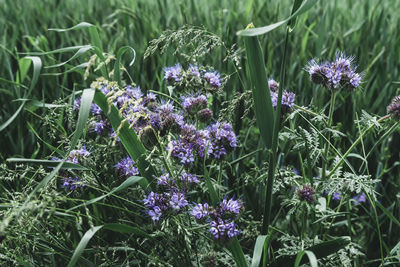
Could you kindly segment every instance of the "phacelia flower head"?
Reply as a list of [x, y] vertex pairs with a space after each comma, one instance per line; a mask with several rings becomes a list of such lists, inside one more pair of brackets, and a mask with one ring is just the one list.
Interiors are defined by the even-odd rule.
[[237, 139], [231, 124], [224, 122], [217, 122], [208, 128], [210, 139], [210, 144], [209, 149], [212, 156], [217, 159], [221, 158], [229, 152], [233, 150], [237, 145]]
[[394, 119], [399, 120], [400, 120], [400, 95], [393, 98], [391, 103], [387, 108], [387, 113], [391, 115]]
[[210, 206], [206, 203], [203, 204], [198, 204], [195, 206], [194, 207], [191, 213], [197, 220], [204, 218], [209, 215]]
[[352, 199], [355, 201], [356, 205], [363, 203], [365, 203], [367, 201], [367, 197], [366, 197], [365, 193], [360, 193], [362, 194], [359, 194], [353, 197]]
[[176, 64], [175, 66], [169, 67], [164, 68], [164, 79], [169, 82], [174, 82], [179, 83], [182, 79], [182, 68], [180, 64]]
[[220, 74], [216, 71], [210, 72], [212, 71], [207, 71], [203, 76], [206, 82], [210, 84], [213, 88], [219, 88], [221, 85], [221, 81]]
[[65, 188], [71, 191], [72, 191], [78, 188], [83, 187], [86, 185], [80, 181], [78, 177], [68, 177], [63, 180], [63, 184], [60, 186], [63, 188]]
[[[291, 92], [285, 91], [283, 91], [282, 94], [282, 99], [281, 106], [282, 114], [289, 113], [293, 108], [295, 100], [295, 94]], [[276, 109], [278, 100], [278, 92], [272, 92], [271, 90], [271, 98], [272, 104], [274, 109]]]
[[362, 75], [356, 72], [356, 68], [353, 63], [355, 57], [347, 56], [342, 52], [338, 52], [336, 55], [336, 60], [332, 62], [325, 62], [320, 64], [314, 59], [309, 62], [305, 70], [310, 74], [310, 80], [316, 84], [320, 84], [330, 90], [337, 90], [342, 89], [349, 90], [353, 90], [359, 87], [362, 81]]
[[192, 96], [184, 97], [182, 103], [183, 106], [187, 113], [191, 115], [195, 115], [199, 110], [206, 108], [208, 104], [207, 101], [207, 97], [204, 95], [199, 95], [195, 97]]
[[201, 76], [198, 66], [190, 64], [188, 70], [189, 76], [199, 78], [200, 80]]
[[107, 123], [105, 121], [101, 120], [99, 121], [95, 121], [90, 125], [93, 127], [93, 131], [98, 134], [101, 134], [107, 126]]
[[210, 121], [213, 117], [213, 112], [208, 108], [207, 108], [200, 110], [197, 114], [197, 116], [200, 122], [202, 122], [206, 123]]
[[239, 214], [242, 207], [242, 203], [238, 200], [234, 200], [234, 198], [232, 198], [228, 200], [225, 197], [224, 199], [219, 205], [219, 211], [220, 213], [229, 212], [235, 214]]
[[311, 204], [314, 200], [314, 196], [315, 192], [313, 188], [312, 187], [307, 185], [303, 185], [303, 188], [298, 190], [298, 192], [297, 193], [300, 199], [300, 200], [305, 201]]
[[91, 153], [87, 150], [85, 146], [82, 146], [80, 149], [76, 150], [71, 150], [70, 155], [69, 153], [68, 161], [75, 163], [81, 163], [82, 161], [83, 160], [90, 156]]
[[127, 177], [130, 176], [135, 176], [139, 174], [139, 172], [134, 161], [128, 156], [117, 163], [116, 168], [120, 174]]
[[279, 87], [279, 83], [272, 79], [269, 79], [268, 82], [268, 86], [271, 91], [276, 92], [278, 91]]
[[240, 233], [238, 229], [236, 228], [237, 226], [234, 222], [230, 222], [226, 220], [225, 221], [220, 218], [217, 218], [219, 219], [210, 222], [211, 227], [210, 229], [210, 233], [212, 234], [215, 239], [220, 240], [226, 238], [232, 238], [236, 236]]

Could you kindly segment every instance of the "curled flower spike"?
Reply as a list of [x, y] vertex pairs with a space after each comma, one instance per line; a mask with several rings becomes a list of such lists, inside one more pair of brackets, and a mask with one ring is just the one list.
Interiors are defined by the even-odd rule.
[[268, 82], [268, 86], [271, 91], [276, 92], [278, 91], [279, 87], [279, 83], [272, 79], [269, 79]]
[[176, 64], [175, 66], [169, 67], [164, 68], [164, 79], [168, 81], [169, 82], [175, 82], [179, 83], [182, 79], [182, 68], [180, 64]]
[[[281, 108], [282, 110], [282, 114], [285, 114], [291, 112], [293, 108], [295, 100], [295, 94], [291, 92], [285, 91], [283, 91], [282, 98]], [[275, 92], [271, 91], [271, 98], [272, 104], [274, 109], [276, 109], [278, 100], [278, 92]]]
[[116, 168], [123, 176], [134, 176], [139, 174], [139, 172], [134, 161], [128, 156], [117, 163]]
[[400, 95], [393, 98], [391, 103], [387, 108], [387, 113], [391, 115], [394, 119], [399, 120], [400, 120]]

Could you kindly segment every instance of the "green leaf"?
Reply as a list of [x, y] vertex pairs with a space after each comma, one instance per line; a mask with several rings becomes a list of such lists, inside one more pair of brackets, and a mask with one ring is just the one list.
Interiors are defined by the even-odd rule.
[[[48, 167], [53, 167], [51, 168], [57, 167], [60, 162], [61, 161], [43, 160], [32, 159], [22, 158], [9, 158], [8, 157], [7, 162], [22, 163], [29, 164], [42, 165]], [[61, 167], [61, 169], [67, 169], [84, 170], [88, 170], [87, 168], [78, 164], [73, 163], [69, 162], [64, 162]]]
[[75, 265], [82, 254], [88, 243], [95, 233], [103, 227], [103, 225], [101, 226], [97, 226], [92, 228], [88, 230], [82, 238], [75, 250], [72, 256], [68, 265], [68, 267], [70, 267], [75, 266]]
[[242, 36], [256, 36], [265, 34], [281, 26], [292, 19], [293, 19], [307, 11], [315, 4], [319, 1], [317, 0], [305, 0], [301, 7], [296, 10], [293, 14], [284, 20], [278, 22], [267, 26], [261, 27], [242, 30], [237, 32], [237, 35]]
[[71, 57], [67, 60], [66, 61], [53, 65], [44, 67], [47, 68], [45, 69], [60, 67], [77, 58], [84, 54], [88, 51], [92, 50], [94, 48], [90, 45], [86, 45], [84, 46], [79, 48], [79, 50]]
[[263, 54], [257, 37], [249, 37], [244, 39], [247, 57], [248, 74], [250, 75], [251, 86], [254, 103], [257, 125], [260, 130], [261, 137], [265, 145], [270, 149], [272, 141], [274, 120], [274, 111], [272, 105], [271, 97], [269, 92]]
[[132, 66], [136, 58], [136, 53], [134, 49], [132, 47], [128, 46], [123, 46], [125, 47], [122, 47], [118, 50], [116, 59], [114, 67], [114, 80], [118, 82], [118, 85], [122, 86], [120, 74], [120, 64], [121, 58], [125, 52], [129, 51], [130, 49], [131, 53], [132, 51], [133, 57], [130, 63], [129, 62], [129, 66]]
[[[303, 2], [303, 0], [295, 0], [294, 4], [293, 5], [291, 15], [293, 15], [299, 8]], [[292, 30], [293, 30], [295, 26], [297, 21], [297, 17], [294, 18], [289, 20], [288, 23], [288, 27]]]
[[[25, 79], [29, 69], [32, 61], [26, 58], [22, 58], [18, 60], [19, 69], [18, 74], [19, 72], [19, 76], [17, 73], [17, 81], [18, 83], [22, 83]], [[20, 75], [20, 79], [19, 81], [19, 77]]]
[[231, 242], [228, 246], [228, 248], [232, 254], [233, 258], [238, 266], [241, 267], [246, 267], [248, 266], [242, 249], [237, 238], [238, 237], [234, 237]]
[[109, 106], [107, 100], [106, 96], [101, 92], [97, 90], [95, 94], [94, 99], [96, 103], [102, 110], [106, 115], [111, 123], [113, 128], [118, 135], [123, 145], [132, 159], [134, 160], [137, 165], [140, 175], [144, 176], [149, 182], [153, 181], [156, 175], [155, 171], [153, 167], [146, 158], [147, 156], [147, 152], [145, 148], [132, 128], [130, 128], [128, 123], [126, 122], [120, 127], [122, 120], [117, 109], [114, 105]]
[[270, 237], [270, 235], [259, 235], [257, 238], [254, 248], [253, 253], [252, 262], [251, 266], [254, 267], [259, 267], [260, 265], [262, 255], [264, 246], [264, 244], [269, 243]]

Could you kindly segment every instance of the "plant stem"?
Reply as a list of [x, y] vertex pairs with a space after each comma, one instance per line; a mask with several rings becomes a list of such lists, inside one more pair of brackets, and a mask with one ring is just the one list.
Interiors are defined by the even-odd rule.
[[[363, 138], [370, 130], [375, 126], [377, 125], [373, 124], [367, 128], [357, 139], [346, 152], [341, 158], [339, 162], [337, 164], [332, 170], [326, 177], [327, 178], [328, 178], [342, 165], [346, 158], [356, 146], [360, 143]], [[387, 115], [381, 118], [376, 122], [379, 123], [391, 117], [389, 116], [391, 115]]]
[[289, 35], [289, 28], [287, 27], [285, 40], [284, 51], [283, 59], [281, 64], [280, 79], [280, 83], [276, 110], [275, 115], [273, 131], [272, 143], [271, 152], [269, 157], [268, 176], [267, 184], [266, 189], [266, 195], [264, 212], [263, 221], [261, 232], [264, 235], [268, 233], [271, 216], [272, 198], [272, 190], [275, 171], [277, 156], [278, 140], [278, 136], [280, 125], [281, 107], [282, 97], [285, 75], [285, 64], [287, 52], [288, 39]]
[[335, 101], [336, 97], [336, 91], [333, 91], [331, 95], [331, 99], [329, 111], [327, 129], [328, 129], [327, 138], [328, 141], [325, 143], [324, 154], [322, 165], [322, 172], [321, 177], [322, 175], [322, 180], [325, 179], [326, 173], [327, 158], [329, 153], [329, 151], [330, 145], [329, 147], [330, 133], [329, 128], [331, 127], [333, 118], [334, 108]]

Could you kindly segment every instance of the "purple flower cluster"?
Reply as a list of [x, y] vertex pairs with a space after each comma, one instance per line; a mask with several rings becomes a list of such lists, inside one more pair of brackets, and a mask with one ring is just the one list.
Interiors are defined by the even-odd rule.
[[187, 113], [191, 115], [194, 115], [201, 110], [207, 108], [208, 105], [207, 98], [205, 95], [199, 95], [195, 97], [194, 96], [190, 96], [182, 98], [182, 105]]
[[[283, 91], [282, 96], [281, 109], [283, 114], [290, 112], [293, 108], [295, 100], [295, 94], [291, 92], [285, 91]], [[276, 109], [278, 101], [278, 92], [270, 91], [271, 95], [271, 99], [272, 103], [274, 109]]]
[[233, 148], [237, 147], [237, 139], [231, 124], [224, 122], [217, 122], [208, 128], [210, 140], [210, 144], [208, 148], [209, 153], [215, 158], [220, 159], [229, 152], [233, 150]]
[[80, 149], [76, 150], [71, 150], [71, 151], [67, 160], [68, 161], [72, 162], [77, 164], [82, 163], [83, 160], [90, 156], [90, 152], [87, 150], [85, 146], [82, 146]]
[[180, 64], [176, 64], [175, 66], [169, 67], [165, 67], [164, 70], [164, 79], [168, 81], [169, 82], [174, 82], [179, 83], [182, 79], [182, 74], [183, 70]]
[[391, 103], [387, 108], [387, 113], [391, 115], [394, 119], [399, 120], [400, 120], [400, 95], [393, 98]]
[[170, 67], [164, 67], [164, 78], [168, 83], [173, 85], [177, 84], [181, 84], [185, 82], [192, 82], [194, 78], [197, 82], [196, 85], [204, 84], [202, 85], [208, 86], [214, 89], [221, 87], [222, 83], [221, 77], [219, 72], [210, 70], [206, 71], [201, 71], [198, 66], [194, 65], [189, 65], [188, 69], [184, 70], [180, 64], [175, 65]]
[[338, 90], [342, 88], [349, 90], [353, 90], [359, 87], [362, 80], [362, 76], [356, 72], [356, 68], [353, 63], [355, 57], [348, 57], [342, 52], [338, 52], [336, 55], [336, 60], [332, 62], [325, 62], [320, 64], [314, 59], [309, 62], [305, 70], [309, 73], [311, 81], [317, 84], [320, 84], [330, 90]]
[[307, 185], [303, 185], [303, 188], [298, 190], [297, 192], [297, 196], [298, 194], [300, 200], [308, 202], [310, 205], [313, 201], [314, 203], [314, 196], [315, 192], [313, 188], [311, 186]]
[[210, 225], [210, 232], [216, 240], [228, 240], [240, 234], [236, 224], [234, 223], [234, 219], [238, 216], [243, 206], [241, 202], [232, 198], [228, 200], [225, 198], [215, 209], [211, 207], [207, 203], [201, 204], [196, 204], [193, 208], [191, 214], [198, 220], [207, 220]]
[[148, 196], [143, 200], [145, 205], [147, 209], [147, 213], [151, 218], [154, 222], [158, 222], [162, 215], [166, 215], [172, 212], [174, 213], [182, 211], [188, 204], [188, 201], [186, 199], [186, 195], [189, 189], [200, 182], [196, 175], [184, 172], [177, 177], [178, 181], [174, 179], [167, 173], [160, 176], [157, 180], [158, 189], [161, 193], [150, 192]]
[[360, 193], [362, 194], [359, 194], [353, 197], [352, 199], [354, 200], [356, 205], [363, 203], [365, 203], [367, 201], [367, 197], [366, 197], [365, 193]]
[[235, 133], [233, 131], [231, 124], [223, 122], [216, 122], [208, 127], [206, 130], [198, 130], [192, 125], [185, 125], [183, 126], [178, 140], [172, 140], [172, 156], [179, 159], [182, 164], [187, 166], [194, 162], [196, 155], [202, 158], [206, 156], [206, 151], [208, 156], [216, 159], [220, 159], [237, 146], [237, 141]]
[[279, 83], [277, 82], [273, 79], [269, 79], [268, 82], [268, 86], [270, 90], [271, 91], [273, 92], [277, 92], [279, 88]]
[[83, 187], [86, 185], [80, 181], [78, 177], [68, 177], [63, 180], [63, 184], [60, 186], [63, 188], [65, 188], [71, 191], [72, 191], [78, 188]]
[[117, 163], [116, 168], [120, 174], [127, 177], [131, 176], [135, 176], [139, 174], [139, 172], [134, 161], [128, 156], [129, 157], [124, 158], [119, 162]]

